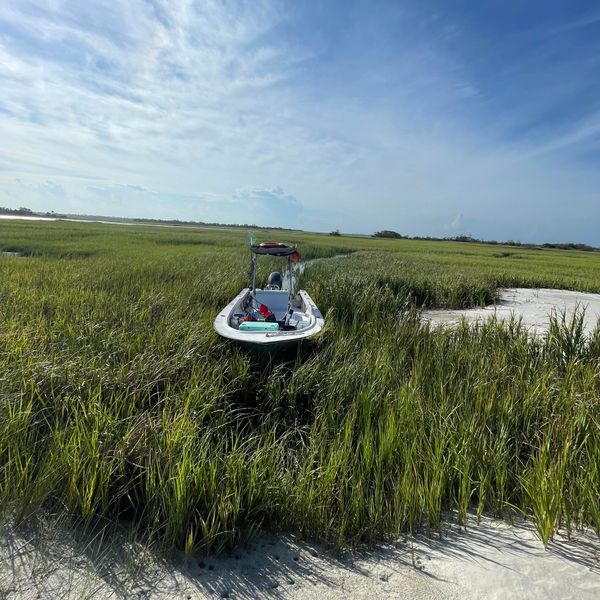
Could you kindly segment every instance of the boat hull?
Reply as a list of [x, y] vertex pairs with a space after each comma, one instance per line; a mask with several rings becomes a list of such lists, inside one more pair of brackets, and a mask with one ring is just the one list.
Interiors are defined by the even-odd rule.
[[291, 346], [314, 336], [320, 332], [324, 325], [323, 316], [313, 301], [305, 290], [299, 290], [297, 298], [301, 304], [302, 312], [309, 317], [309, 325], [299, 330], [258, 332], [260, 331], [242, 331], [230, 325], [230, 321], [233, 315], [250, 293], [250, 288], [245, 288], [225, 307], [221, 310], [215, 319], [214, 324], [215, 331], [221, 336], [239, 343], [245, 346], [271, 348], [286, 346]]

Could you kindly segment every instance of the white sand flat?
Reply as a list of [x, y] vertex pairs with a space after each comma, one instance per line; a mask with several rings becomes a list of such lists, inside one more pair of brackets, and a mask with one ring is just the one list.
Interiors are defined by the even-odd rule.
[[0, 538], [0, 597], [9, 599], [24, 598], [63, 598], [104, 600], [109, 598], [182, 599], [229, 598], [293, 598], [301, 600], [397, 598], [408, 599], [522, 599], [533, 600], [549, 598], [588, 600], [600, 598], [600, 541], [592, 534], [577, 533], [570, 541], [560, 535], [546, 550], [528, 524], [514, 526], [484, 518], [479, 526], [474, 523], [465, 531], [454, 527], [441, 538], [421, 535], [371, 550], [336, 557], [320, 546], [285, 537], [260, 536], [249, 546], [220, 558], [195, 557], [186, 564], [184, 560], [168, 563], [156, 561], [139, 550], [124, 554], [122, 541], [114, 541], [109, 545], [98, 546], [96, 541], [75, 543], [67, 541], [40, 544], [33, 538], [5, 527]]
[[533, 332], [542, 334], [547, 332], [549, 324], [549, 316], [554, 312], [559, 316], [564, 312], [568, 320], [577, 310], [585, 309], [584, 326], [586, 332], [591, 333], [595, 328], [600, 318], [600, 294], [595, 294], [553, 289], [512, 288], [500, 290], [499, 298], [495, 305], [472, 309], [458, 310], [427, 310], [422, 312], [422, 318], [434, 325], [455, 325], [465, 319], [470, 323], [481, 322], [496, 316], [498, 320], [507, 320], [514, 316], [521, 319], [523, 325]]

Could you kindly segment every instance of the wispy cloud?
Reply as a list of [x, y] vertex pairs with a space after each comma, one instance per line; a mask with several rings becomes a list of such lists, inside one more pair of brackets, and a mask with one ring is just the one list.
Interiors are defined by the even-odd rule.
[[359, 3], [296, 4], [275, 0], [259, 0], [253, 3], [181, 0], [25, 1], [0, 5], [0, 191], [3, 202], [47, 209], [201, 219], [366, 231], [387, 227], [410, 233], [439, 234], [459, 226], [484, 237], [555, 237], [561, 230], [542, 215], [552, 214], [568, 235], [598, 243], [597, 234], [576, 225], [569, 203], [591, 220], [598, 218], [600, 176], [595, 169], [600, 131], [598, 70], [600, 51], [597, 14], [590, 12], [563, 14], [526, 12], [517, 21], [498, 8], [493, 16], [478, 6], [458, 15], [445, 5], [383, 3], [376, 12]]

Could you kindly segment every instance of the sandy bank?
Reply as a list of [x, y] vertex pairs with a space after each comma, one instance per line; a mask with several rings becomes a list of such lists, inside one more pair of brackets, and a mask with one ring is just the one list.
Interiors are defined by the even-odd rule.
[[591, 333], [595, 328], [600, 318], [600, 294], [594, 294], [562, 290], [545, 289], [511, 288], [500, 291], [499, 298], [495, 305], [475, 309], [457, 310], [429, 310], [423, 312], [423, 319], [435, 325], [454, 325], [460, 323], [463, 318], [472, 323], [487, 320], [495, 315], [500, 320], [507, 320], [514, 316], [521, 319], [523, 325], [533, 332], [542, 333], [547, 332], [549, 324], [549, 316], [554, 312], [560, 315], [564, 312], [568, 320], [577, 310], [585, 309], [584, 324], [586, 333]]
[[554, 598], [586, 600], [600, 598], [600, 543], [594, 535], [579, 533], [570, 540], [559, 536], [546, 551], [529, 526], [523, 525], [512, 526], [485, 518], [479, 526], [474, 524], [465, 531], [454, 527], [442, 537], [403, 538], [397, 544], [381, 546], [374, 550], [336, 557], [319, 546], [286, 537], [260, 536], [250, 546], [220, 558], [194, 557], [191, 561], [162, 562], [120, 540], [100, 542], [98, 538], [75, 542], [64, 535], [60, 542], [40, 543], [35, 536], [5, 527], [0, 538], [0, 598], [93, 598], [97, 600], [112, 598], [188, 599], [211, 598], [296, 598], [301, 600], [350, 598], [457, 599], [493, 598], [528, 599]]

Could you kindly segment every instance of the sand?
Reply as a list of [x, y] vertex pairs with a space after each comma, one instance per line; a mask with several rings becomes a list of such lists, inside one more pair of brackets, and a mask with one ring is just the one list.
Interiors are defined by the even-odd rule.
[[463, 310], [432, 310], [424, 311], [422, 317], [434, 325], [455, 325], [465, 319], [470, 323], [481, 322], [491, 318], [495, 315], [499, 320], [507, 320], [514, 316], [521, 319], [522, 324], [529, 329], [532, 333], [543, 334], [548, 331], [549, 317], [554, 311], [559, 317], [564, 313], [568, 320], [578, 310], [585, 309], [584, 320], [584, 329], [589, 335], [595, 328], [600, 318], [600, 294], [596, 294], [552, 289], [511, 288], [500, 290], [498, 299], [495, 305], [480, 308]]
[[441, 537], [420, 535], [352, 554], [335, 555], [319, 545], [300, 541], [288, 536], [259, 535], [251, 545], [219, 558], [196, 556], [189, 560], [162, 562], [117, 536], [101, 542], [96, 538], [73, 540], [68, 533], [62, 533], [61, 541], [39, 542], [39, 536], [5, 526], [0, 535], [0, 598], [63, 598], [104, 600], [110, 598], [152, 599], [256, 598], [339, 599], [345, 598], [462, 599], [490, 598], [531, 599], [554, 598], [583, 600], [600, 598], [600, 542], [593, 534], [579, 532], [571, 540], [559, 535], [546, 551], [532, 529], [526, 524], [511, 525], [485, 518], [479, 526], [474, 523], [466, 530], [453, 526]]

